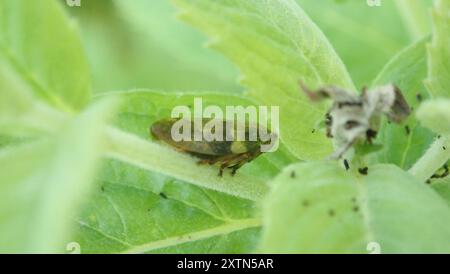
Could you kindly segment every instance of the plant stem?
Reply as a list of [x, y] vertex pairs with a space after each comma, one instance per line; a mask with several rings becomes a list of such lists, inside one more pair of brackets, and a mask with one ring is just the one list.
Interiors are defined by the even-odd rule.
[[443, 136], [437, 139], [430, 147], [427, 151], [415, 164], [409, 171], [413, 175], [422, 181], [426, 181], [439, 169], [450, 159], [450, 136], [445, 137]]
[[134, 135], [113, 128], [109, 128], [106, 133], [107, 145], [107, 156], [129, 163], [144, 169], [164, 174], [189, 183], [235, 196], [251, 200], [256, 201], [262, 198], [269, 189], [265, 182], [255, 177], [243, 174], [238, 174], [232, 177], [229, 173], [224, 173], [223, 177], [218, 176], [218, 168], [214, 166], [199, 166], [194, 158], [186, 154], [180, 153], [170, 148], [159, 145], [142, 139]]

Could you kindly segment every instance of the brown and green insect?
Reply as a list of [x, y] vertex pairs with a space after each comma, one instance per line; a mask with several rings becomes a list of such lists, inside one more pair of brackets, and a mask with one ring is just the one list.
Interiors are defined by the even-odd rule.
[[[180, 151], [194, 156], [200, 159], [198, 163], [211, 165], [218, 164], [220, 165], [219, 177], [223, 175], [223, 171], [227, 168], [231, 169], [231, 174], [235, 175], [237, 170], [262, 154], [261, 145], [269, 143], [263, 141], [258, 137], [256, 141], [230, 141], [226, 139], [226, 130], [223, 131], [223, 141], [207, 141], [203, 139], [200, 141], [190, 140], [192, 141], [175, 141], [172, 137], [172, 128], [179, 119], [164, 119], [156, 122], [151, 125], [150, 131], [154, 138], [162, 141]], [[250, 126], [245, 126], [245, 140], [249, 140]], [[191, 131], [193, 137], [194, 135], [194, 122], [190, 120], [191, 126]], [[223, 119], [223, 129], [227, 128], [227, 121]], [[205, 124], [212, 119], [202, 119], [202, 124]]]

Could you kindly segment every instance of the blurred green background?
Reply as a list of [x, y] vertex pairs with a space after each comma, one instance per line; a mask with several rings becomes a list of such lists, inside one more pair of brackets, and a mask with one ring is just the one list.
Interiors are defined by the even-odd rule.
[[[93, 94], [142, 88], [147, 88], [162, 92], [186, 91], [205, 92], [242, 93], [244, 88], [239, 85], [239, 71], [232, 63], [220, 54], [208, 48], [206, 35], [177, 19], [176, 10], [169, 0], [81, 0], [81, 7], [68, 7], [65, 0], [58, 0], [79, 28], [90, 69]], [[410, 44], [430, 34], [429, 10], [432, 0], [383, 0], [381, 7], [371, 7], [363, 0], [296, 0], [321, 29], [345, 64], [358, 88], [365, 85], [370, 86], [386, 63], [396, 54]], [[10, 153], [16, 162], [4, 157], [4, 165], [1, 179], [7, 182], [14, 173], [13, 167], [19, 167], [16, 178], [19, 182], [22, 176], [35, 176], [21, 171], [36, 170], [38, 175], [34, 186], [18, 192], [26, 203], [16, 211], [22, 210], [27, 214], [20, 216], [9, 208], [22, 201], [4, 190], [1, 209], [5, 212], [5, 219], [16, 215], [22, 218], [18, 221], [14, 219], [5, 229], [13, 235], [26, 234], [28, 219], [44, 224], [41, 233], [54, 236], [44, 231], [46, 227], [59, 222], [58, 215], [36, 213], [32, 210], [41, 204], [65, 216], [67, 211], [59, 211], [59, 205], [69, 204], [59, 193], [77, 192], [63, 190], [60, 183], [67, 176], [75, 187], [78, 180], [89, 183], [89, 179], [78, 178], [84, 169], [89, 173], [91, 169], [90, 163], [95, 161], [97, 144], [89, 142], [100, 135], [99, 131], [92, 136], [84, 133], [84, 122], [94, 134], [103, 118], [99, 115], [98, 121], [92, 118], [103, 111], [94, 109], [90, 115], [81, 116], [82, 123], [75, 120], [72, 131], [64, 130], [56, 139], [66, 141], [47, 144], [32, 153], [27, 150]], [[169, 217], [166, 204], [156, 202], [165, 198], [159, 196], [160, 189], [156, 187], [152, 193], [126, 189], [127, 180], [135, 184], [164, 185], [181, 201], [186, 201], [188, 206], [172, 203], [175, 212], [192, 213], [191, 196], [198, 199], [201, 207], [209, 201], [204, 196], [212, 195], [231, 207], [230, 212], [252, 212], [253, 204], [246, 201], [239, 201], [224, 194], [209, 192], [205, 195], [201, 188], [176, 182], [170, 178], [113, 161], [105, 161], [102, 175], [109, 180], [116, 177], [122, 185], [111, 184], [109, 191], [116, 194], [138, 232], [131, 235], [143, 241], [144, 236], [159, 236], [159, 230], [153, 235], [149, 235], [152, 220], [146, 219], [145, 228], [141, 223], [148, 214], [146, 207], [152, 202], [160, 206], [155, 216]], [[87, 208], [105, 219], [120, 224], [106, 228], [115, 229], [121, 225], [120, 218], [114, 219], [115, 208], [111, 208], [105, 199], [94, 196], [92, 205]], [[171, 97], [165, 94], [154, 100], [151, 96], [139, 106], [159, 112], [167, 111]], [[138, 128], [142, 138], [148, 136], [149, 117], [140, 117], [133, 121], [130, 114], [126, 119], [128, 130]], [[181, 215], [169, 219], [168, 227], [175, 228], [184, 233], [185, 227], [177, 227], [176, 222], [181, 216], [197, 225], [216, 225], [217, 219], [198, 217], [206, 223], [194, 222], [191, 214]], [[81, 233], [85, 240], [103, 248], [95, 251], [106, 252], [120, 251], [120, 244], [112, 248], [107, 240], [103, 243], [92, 241], [97, 235], [91, 230], [91, 234]], [[40, 200], [29, 199], [34, 193], [48, 193], [46, 189], [61, 188], [54, 192], [48, 191], [55, 198], [48, 205]], [[0, 147], [28, 141], [0, 135]], [[255, 242], [257, 233], [253, 230], [233, 237], [237, 242], [241, 239], [251, 239]], [[54, 48], [43, 54], [39, 51], [33, 52], [46, 66], [51, 57], [45, 55]], [[55, 170], [52, 185], [45, 185], [47, 172], [45, 168]], [[80, 140], [90, 144], [76, 154], [72, 150]], [[5, 233], [2, 237], [21, 250], [17, 239]], [[59, 79], [55, 72], [60, 67], [49, 66], [52, 76], [72, 87], [72, 82]], [[129, 108], [135, 108], [143, 99], [137, 96]], [[18, 97], [14, 90], [6, 86], [7, 96]], [[29, 106], [22, 103], [23, 110], [14, 109], [13, 114], [26, 112]], [[72, 173], [66, 172], [61, 166], [64, 160]], [[92, 161], [77, 161], [92, 154]], [[47, 39], [43, 39], [40, 51], [47, 45]], [[165, 105], [158, 105], [164, 96], [167, 101]], [[41, 30], [56, 25], [44, 24]], [[25, 26], [32, 29], [37, 26], [31, 23]], [[122, 232], [118, 229], [112, 232], [122, 236]], [[88, 79], [79, 84], [89, 86]], [[104, 192], [103, 186], [97, 188], [97, 192]], [[54, 118], [58, 115], [51, 112], [48, 116]], [[211, 238], [208, 243], [215, 244], [216, 240]], [[264, 169], [266, 173], [279, 171]], [[88, 220], [95, 214], [86, 214]], [[241, 245], [247, 248], [248, 240]], [[255, 173], [267, 175], [256, 169]], [[37, 245], [41, 244], [41, 239], [36, 239]], [[86, 91], [86, 99], [91, 95]], [[249, 216], [241, 214], [237, 218]], [[33, 232], [33, 237], [41, 234]], [[81, 59], [74, 55], [73, 60]], [[9, 80], [6, 73], [3, 78]], [[213, 95], [218, 98], [225, 103], [218, 95]], [[188, 95], [185, 100], [192, 100]], [[68, 90], [63, 88], [62, 93]]]
[[[243, 89], [238, 84], [238, 72], [233, 65], [221, 55], [205, 47], [207, 40], [202, 33], [176, 19], [176, 11], [169, 0], [99, 0], [91, 1], [84, 0], [81, 7], [69, 7], [69, 11], [79, 22], [85, 47], [91, 66], [95, 92], [101, 92], [134, 88], [150, 88], [159, 90], [174, 91], [178, 90], [239, 92]], [[402, 48], [428, 34], [430, 30], [430, 25], [428, 13], [432, 0], [383, 0], [380, 7], [371, 7], [363, 0], [296, 0], [323, 31], [345, 63], [358, 88], [369, 84], [390, 58]], [[409, 9], [404, 9], [402, 5], [409, 5]], [[408, 24], [409, 20], [414, 20], [414, 24]]]

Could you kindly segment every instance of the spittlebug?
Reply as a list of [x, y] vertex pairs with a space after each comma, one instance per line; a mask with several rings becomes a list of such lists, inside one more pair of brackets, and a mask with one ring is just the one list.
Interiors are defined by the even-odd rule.
[[[273, 142], [264, 137], [264, 142], [260, 137], [259, 130], [256, 138], [252, 139], [250, 135], [253, 131], [249, 130], [254, 126], [244, 126], [245, 134], [244, 142], [236, 138], [229, 138], [229, 132], [226, 130], [222, 130], [222, 136], [221, 140], [213, 140], [209, 141], [204, 138], [198, 141], [193, 138], [190, 140], [174, 140], [172, 132], [175, 123], [180, 122], [181, 119], [163, 119], [152, 124], [150, 128], [151, 134], [157, 139], [162, 141], [180, 151], [194, 156], [200, 159], [197, 163], [210, 165], [219, 164], [220, 166], [219, 176], [223, 176], [223, 171], [227, 168], [231, 169], [231, 174], [234, 176], [239, 168], [255, 159], [263, 153], [262, 146]], [[189, 121], [191, 130], [191, 136], [195, 136], [195, 131], [199, 131], [195, 128], [194, 121]], [[220, 120], [223, 125], [222, 129], [227, 129], [230, 124], [225, 120]], [[211, 121], [211, 119], [201, 119], [202, 126]], [[237, 123], [234, 123], [234, 128], [236, 131]], [[267, 131], [273, 138], [274, 135]]]

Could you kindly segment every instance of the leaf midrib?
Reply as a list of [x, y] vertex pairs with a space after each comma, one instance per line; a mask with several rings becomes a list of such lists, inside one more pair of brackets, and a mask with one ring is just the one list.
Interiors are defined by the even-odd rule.
[[222, 235], [226, 235], [234, 232], [251, 228], [261, 227], [261, 220], [254, 218], [249, 219], [243, 219], [223, 224], [219, 226], [212, 228], [191, 233], [185, 234], [180, 236], [176, 236], [152, 242], [147, 243], [137, 246], [131, 248], [122, 252], [122, 253], [133, 254], [144, 253], [164, 248], [171, 247], [179, 245], [197, 241], [209, 238]]

